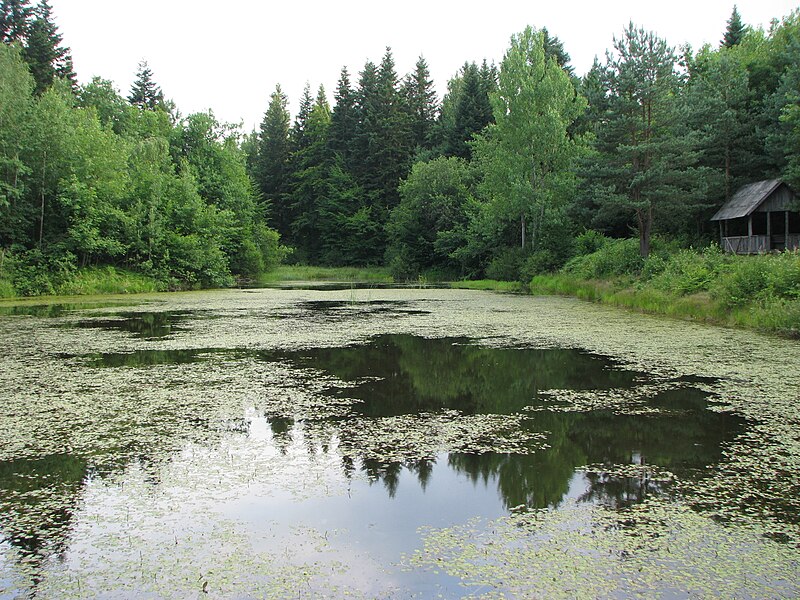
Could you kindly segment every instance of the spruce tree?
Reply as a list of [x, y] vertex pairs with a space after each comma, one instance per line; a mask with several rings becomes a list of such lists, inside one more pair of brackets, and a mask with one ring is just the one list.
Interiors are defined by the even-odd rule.
[[[321, 218], [321, 208], [328, 200], [328, 174], [331, 162], [331, 154], [328, 147], [327, 138], [331, 120], [331, 112], [324, 89], [320, 86], [315, 100], [303, 116], [302, 123], [303, 146], [297, 150], [293, 156], [294, 168], [291, 197], [293, 220], [291, 225], [292, 233], [291, 238], [302, 258], [312, 263], [319, 263], [323, 251], [322, 244], [323, 239], [322, 232], [325, 224]], [[306, 96], [310, 101], [310, 92], [306, 86]]]
[[33, 17], [33, 9], [30, 5], [30, 0], [3, 0], [0, 3], [0, 41], [7, 43], [11, 43], [16, 42], [23, 43], [27, 40], [29, 28]]
[[550, 36], [547, 28], [542, 28], [542, 32], [544, 37], [544, 46], [545, 56], [549, 58], [554, 58], [562, 69], [570, 76], [574, 76], [574, 68], [570, 65], [571, 57], [565, 50], [563, 44], [557, 36]]
[[334, 95], [335, 105], [332, 112], [328, 143], [331, 150], [340, 156], [345, 166], [349, 168], [351, 164], [352, 151], [358, 120], [355, 92], [351, 87], [348, 70], [344, 67], [341, 72], [336, 91]]
[[306, 82], [300, 104], [298, 113], [290, 133], [290, 138], [292, 142], [292, 152], [298, 152], [304, 149], [310, 142], [306, 134], [306, 129], [309, 116], [314, 106], [310, 91], [310, 84]]
[[291, 211], [288, 204], [290, 143], [289, 139], [290, 117], [287, 107], [288, 100], [278, 84], [270, 98], [270, 102], [261, 124], [257, 142], [257, 153], [255, 161], [255, 179], [263, 201], [269, 208], [269, 224], [284, 236], [289, 236], [291, 225]]
[[489, 100], [490, 87], [488, 68], [482, 73], [474, 62], [465, 64], [463, 68], [463, 81], [456, 107], [453, 128], [451, 132], [447, 154], [451, 156], [457, 156], [467, 159], [472, 155], [468, 143], [473, 137], [493, 121], [493, 116], [491, 104]]
[[746, 28], [742, 22], [737, 6], [735, 4], [731, 16], [727, 22], [727, 27], [723, 38], [720, 43], [723, 47], [730, 48], [741, 43], [746, 32]]
[[69, 53], [69, 49], [61, 46], [62, 38], [53, 20], [52, 8], [47, 0], [41, 0], [35, 11], [35, 18], [30, 25], [24, 55], [36, 83], [36, 93], [41, 94], [51, 86], [56, 77], [65, 78], [75, 88], [76, 78], [72, 65], [72, 59]]
[[143, 60], [139, 63], [136, 80], [132, 86], [128, 99], [131, 104], [145, 110], [153, 110], [164, 106], [164, 96], [162, 90], [153, 80], [153, 72], [149, 67], [147, 61]]
[[411, 127], [414, 145], [418, 148], [427, 149], [432, 145], [431, 133], [438, 111], [436, 94], [427, 63], [423, 57], [419, 57], [414, 70], [406, 79], [404, 83], [404, 91], [411, 119]]

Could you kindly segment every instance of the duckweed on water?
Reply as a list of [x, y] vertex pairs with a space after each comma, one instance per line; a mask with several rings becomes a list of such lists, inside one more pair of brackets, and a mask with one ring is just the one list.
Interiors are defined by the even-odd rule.
[[[0, 595], [43, 597], [298, 596], [361, 597], [595, 597], [637, 594], [797, 596], [800, 516], [800, 343], [632, 314], [558, 298], [539, 299], [450, 290], [368, 290], [331, 291], [279, 290], [213, 292], [154, 297], [121, 315], [115, 308], [0, 317], [0, 431]], [[382, 520], [372, 528], [347, 515], [398, 509], [419, 494], [419, 513], [403, 508], [403, 529], [387, 531]], [[444, 507], [435, 509], [440, 480], [447, 491]], [[568, 374], [575, 364], [587, 369], [582, 377]]]

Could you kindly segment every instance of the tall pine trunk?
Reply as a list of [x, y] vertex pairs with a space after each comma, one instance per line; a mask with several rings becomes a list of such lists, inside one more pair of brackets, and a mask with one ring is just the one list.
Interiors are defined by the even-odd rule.
[[650, 242], [653, 218], [653, 210], [651, 205], [646, 208], [641, 208], [636, 210], [640, 241], [640, 256], [645, 259], [649, 256], [650, 248]]

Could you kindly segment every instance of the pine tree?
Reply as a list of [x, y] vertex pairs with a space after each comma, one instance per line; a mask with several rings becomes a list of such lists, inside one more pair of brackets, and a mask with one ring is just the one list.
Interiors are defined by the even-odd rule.
[[419, 57], [414, 70], [406, 79], [404, 83], [404, 91], [408, 108], [410, 112], [413, 142], [417, 148], [428, 149], [432, 144], [431, 133], [438, 111], [436, 94], [427, 63], [423, 57]]
[[292, 142], [292, 152], [298, 152], [304, 149], [310, 142], [307, 136], [306, 130], [308, 119], [314, 106], [310, 91], [310, 84], [306, 82], [300, 104], [298, 113], [290, 133], [290, 138]]
[[588, 176], [598, 190], [605, 190], [604, 206], [614, 206], [633, 212], [639, 232], [641, 257], [649, 256], [651, 234], [657, 213], [667, 222], [685, 218], [686, 210], [696, 198], [705, 194], [704, 181], [696, 177], [697, 152], [695, 139], [685, 128], [686, 117], [679, 112], [682, 108], [676, 100], [681, 89], [681, 80], [676, 69], [676, 59], [673, 49], [653, 33], [638, 29], [631, 23], [625, 30], [622, 37], [614, 40], [615, 54], [609, 55], [605, 73], [609, 104], [607, 124], [599, 130], [596, 146], [598, 153], [594, 172]]
[[153, 72], [149, 67], [147, 61], [143, 60], [139, 63], [136, 80], [132, 86], [130, 94], [128, 98], [131, 104], [145, 110], [153, 110], [164, 106], [164, 96], [162, 90], [153, 80]]
[[730, 48], [741, 43], [746, 32], [746, 28], [742, 22], [737, 6], [735, 4], [731, 16], [727, 22], [727, 27], [723, 38], [720, 44], [724, 47]]
[[457, 156], [467, 159], [472, 155], [468, 143], [473, 137], [493, 121], [493, 116], [491, 104], [489, 100], [490, 86], [490, 74], [488, 68], [481, 72], [475, 62], [464, 64], [462, 77], [463, 79], [456, 107], [453, 128], [451, 132], [447, 154], [451, 156]]
[[76, 78], [72, 65], [72, 59], [69, 53], [69, 49], [61, 46], [62, 38], [53, 20], [52, 8], [47, 0], [41, 0], [35, 11], [35, 18], [30, 25], [24, 55], [36, 82], [36, 91], [39, 95], [51, 86], [56, 77], [61, 77], [69, 81], [75, 89]]
[[258, 149], [255, 161], [255, 178], [264, 203], [269, 207], [270, 220], [269, 224], [280, 232], [282, 236], [288, 236], [291, 228], [291, 212], [288, 199], [289, 183], [289, 160], [290, 154], [289, 127], [290, 117], [287, 107], [288, 100], [278, 84], [270, 98], [270, 102], [261, 124], [257, 142]]
[[351, 87], [348, 70], [344, 67], [341, 72], [336, 91], [334, 95], [335, 103], [332, 113], [328, 142], [331, 150], [340, 156], [345, 166], [349, 168], [351, 164], [352, 148], [356, 134], [356, 130], [358, 122], [358, 116], [355, 93]]
[[27, 40], [29, 28], [33, 17], [33, 9], [30, 5], [30, 0], [3, 0], [0, 4], [0, 41], [7, 43], [19, 42], [22, 43]]

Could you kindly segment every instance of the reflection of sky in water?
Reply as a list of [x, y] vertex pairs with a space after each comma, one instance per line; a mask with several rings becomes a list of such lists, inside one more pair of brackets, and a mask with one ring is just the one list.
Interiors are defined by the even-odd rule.
[[[63, 555], [64, 564], [73, 572], [136, 573], [144, 552], [150, 563], [170, 562], [172, 553], [201, 542], [199, 551], [180, 568], [203, 572], [216, 570], [215, 554], [226, 551], [225, 536], [244, 537], [247, 554], [277, 557], [291, 565], [313, 565], [322, 578], [307, 585], [336, 586], [382, 597], [394, 590], [414, 590], [426, 597], [441, 593], [450, 598], [469, 592], [459, 585], [459, 580], [445, 574], [419, 570], [404, 572], [397, 563], [420, 547], [420, 527], [449, 527], [477, 517], [490, 520], [509, 513], [501, 489], [500, 472], [489, 472], [477, 478], [458, 468], [445, 452], [436, 458], [423, 487], [417, 474], [407, 467], [399, 468], [390, 494], [384, 481], [369, 478], [357, 459], [350, 477], [346, 476], [334, 438], [326, 451], [305, 435], [303, 424], [293, 424], [287, 439], [277, 446], [267, 419], [248, 410], [249, 435], [233, 435], [217, 449], [191, 445], [155, 470], [135, 463], [111, 477], [90, 477], [85, 488], [68, 549]], [[583, 472], [572, 472], [565, 484], [562, 499], [580, 499], [591, 485]], [[258, 574], [241, 574], [245, 580]], [[206, 552], [202, 547], [215, 539]], [[227, 524], [221, 532], [217, 524]]]
[[[211, 328], [210, 314], [187, 310], [164, 313], [118, 312], [110, 319], [84, 319], [77, 325], [133, 340], [123, 352], [95, 352], [76, 355], [55, 354], [108, 378], [125, 370], [163, 366], [178, 385], [196, 369], [211, 369], [245, 387], [263, 385], [236, 371], [246, 365], [288, 373], [286, 385], [298, 386], [320, 375], [325, 385], [311, 392], [324, 399], [357, 398], [360, 403], [326, 423], [297, 421], [266, 403], [243, 414], [239, 403], [216, 414], [190, 402], [187, 414], [166, 395], [141, 412], [132, 409], [131, 423], [102, 433], [120, 436], [120, 459], [105, 471], [96, 471], [94, 454], [0, 462], [0, 506], [10, 506], [20, 480], [52, 482], [65, 493], [19, 506], [19, 515], [61, 511], [59, 527], [40, 531], [58, 539], [50, 546], [43, 539], [40, 591], [86, 576], [85, 585], [116, 573], [129, 587], [116, 592], [113, 581], [96, 583], [115, 597], [147, 596], [150, 584], [191, 592], [206, 578], [216, 590], [210, 571], [240, 578], [246, 583], [273, 577], [277, 562], [317, 570], [307, 589], [332, 584], [380, 597], [397, 590], [415, 590], [424, 597], [468, 594], [453, 577], [420, 568], [407, 573], [396, 564], [421, 545], [420, 527], [444, 527], [506, 515], [513, 506], [557, 507], [567, 499], [616, 507], [638, 502], [649, 495], [676, 493], [669, 486], [635, 477], [583, 473], [582, 464], [663, 465], [689, 486], [702, 470], [720, 460], [724, 446], [746, 428], [743, 418], [708, 410], [708, 396], [688, 380], [660, 378], [658, 390], [640, 401], [651, 413], [589, 409], [561, 412], [552, 390], [606, 391], [649, 390], [649, 375], [603, 356], [576, 349], [487, 348], [458, 337], [430, 339], [408, 334], [373, 336], [343, 347], [282, 350], [183, 345], [183, 336], [201, 319]], [[527, 455], [439, 453], [428, 463], [382, 463], [361, 457], [336, 419], [378, 419], [455, 409], [462, 415], [526, 413], [526, 428], [545, 434], [550, 447]], [[160, 410], [197, 436], [183, 437], [167, 427], [168, 452], [143, 444], [135, 450], [123, 446], [129, 430], [154, 421]], [[345, 300], [322, 303], [301, 302], [284, 308], [280, 318], [328, 318], [357, 312]], [[15, 586], [7, 576], [19, 560], [19, 548], [1, 540], [10, 531], [26, 533], [24, 520], [0, 525], [0, 597]], [[397, 318], [422, 314], [418, 304], [376, 301], [360, 308], [370, 315]], [[206, 441], [203, 427], [224, 432]], [[142, 343], [168, 339], [164, 348]], [[271, 566], [252, 567], [262, 555]], [[218, 425], [241, 422], [239, 430]], [[211, 396], [217, 379], [206, 381]]]

